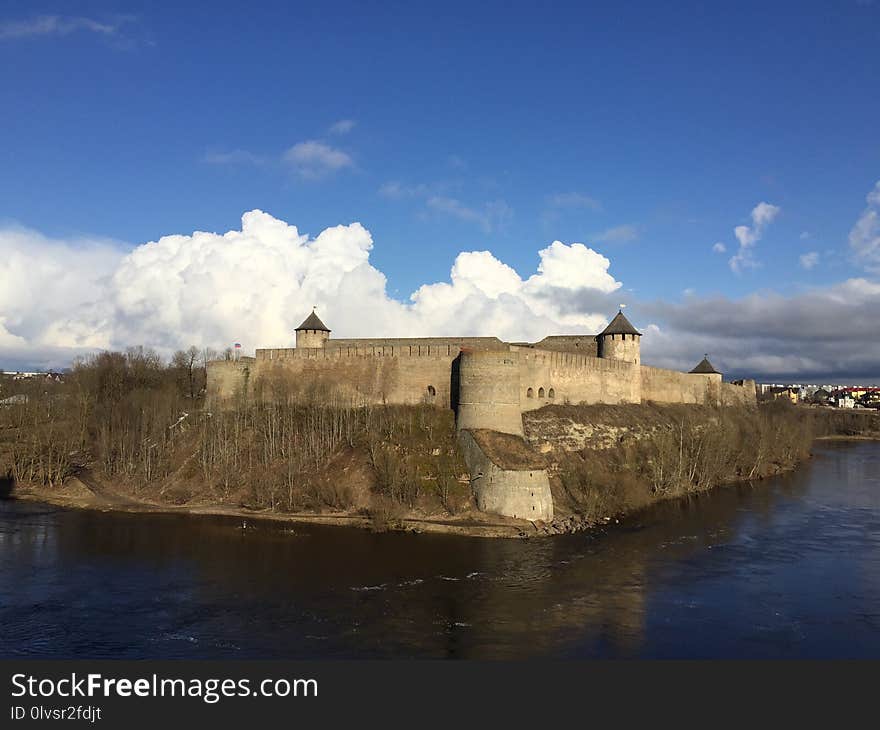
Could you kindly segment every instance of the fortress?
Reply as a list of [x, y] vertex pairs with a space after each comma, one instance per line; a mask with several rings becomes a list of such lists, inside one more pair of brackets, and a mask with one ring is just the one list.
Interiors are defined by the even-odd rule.
[[522, 413], [551, 404], [613, 404], [653, 402], [722, 405], [755, 404], [755, 381], [725, 382], [705, 357], [689, 374], [641, 364], [641, 335], [620, 310], [603, 331], [596, 335], [554, 335], [535, 343], [507, 343], [493, 337], [331, 339], [331, 331], [313, 311], [296, 330], [296, 348], [257, 349], [254, 357], [209, 362], [207, 396], [215, 404], [242, 395], [269, 398], [305, 396], [353, 404], [426, 404], [455, 410], [456, 422], [478, 505], [483, 510], [526, 519], [552, 520], [553, 508], [547, 472], [537, 461], [521, 457], [517, 463], [506, 463], [493, 455], [499, 441], [511, 440], [511, 451], [524, 452]]

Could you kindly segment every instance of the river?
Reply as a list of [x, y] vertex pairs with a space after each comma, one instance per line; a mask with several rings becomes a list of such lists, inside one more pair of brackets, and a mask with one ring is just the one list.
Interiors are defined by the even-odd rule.
[[0, 657], [5, 658], [704, 658], [880, 658], [880, 442], [829, 442], [816, 445], [815, 458], [796, 472], [756, 484], [722, 488], [690, 500], [660, 505], [599, 533], [520, 541], [420, 534], [373, 534], [365, 530], [306, 525], [288, 528], [233, 519], [180, 515], [107, 513], [64, 509], [15, 500], [0, 502]]

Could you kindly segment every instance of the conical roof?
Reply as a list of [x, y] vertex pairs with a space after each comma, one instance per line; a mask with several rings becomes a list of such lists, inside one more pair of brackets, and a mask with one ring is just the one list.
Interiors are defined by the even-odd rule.
[[306, 318], [300, 326], [296, 328], [296, 331], [305, 330], [315, 330], [327, 332], [331, 330], [325, 326], [313, 309], [311, 314]]
[[708, 360], [708, 356], [706, 354], [699, 364], [695, 368], [690, 371], [690, 373], [705, 374], [720, 374]]
[[628, 334], [642, 336], [623, 314], [622, 311], [619, 311], [604, 330], [600, 334], [600, 336], [619, 334]]

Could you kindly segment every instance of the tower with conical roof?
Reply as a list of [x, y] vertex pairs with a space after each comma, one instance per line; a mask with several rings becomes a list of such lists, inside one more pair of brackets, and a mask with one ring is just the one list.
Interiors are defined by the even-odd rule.
[[717, 371], [708, 359], [708, 354], [705, 354], [701, 362], [690, 371], [691, 374], [714, 374], [721, 375], [720, 371]]
[[300, 326], [296, 328], [296, 348], [323, 348], [330, 334], [330, 329], [326, 327], [318, 316], [314, 307], [312, 313], [304, 320]]
[[621, 309], [615, 316], [604, 330], [597, 336], [599, 357], [629, 362], [640, 365], [640, 341], [641, 335], [623, 314]]

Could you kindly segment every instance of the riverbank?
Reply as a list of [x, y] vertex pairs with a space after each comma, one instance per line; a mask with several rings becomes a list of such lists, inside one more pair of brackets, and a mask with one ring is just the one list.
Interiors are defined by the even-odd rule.
[[[219, 504], [185, 505], [158, 504], [139, 500], [112, 490], [89, 479], [90, 485], [76, 476], [66, 480], [61, 489], [53, 490], [33, 486], [16, 489], [12, 498], [24, 501], [48, 504], [65, 508], [107, 512], [173, 514], [232, 517], [242, 519], [241, 529], [252, 529], [258, 523], [317, 525], [358, 528], [382, 532], [389, 531], [487, 538], [515, 538], [544, 537], [587, 530], [621, 520], [653, 504], [685, 498], [687, 495], [670, 495], [639, 507], [591, 520], [576, 513], [565, 514], [550, 524], [513, 519], [477, 512], [453, 518], [402, 517], [389, 524], [377, 524], [375, 517], [342, 513], [328, 514], [273, 512], [269, 510], [253, 510]], [[848, 442], [880, 441], [879, 434], [824, 435], [815, 437], [816, 442]], [[771, 474], [754, 479], [739, 479], [712, 485], [707, 491], [758, 481], [798, 469], [803, 460], [787, 468], [779, 468]]]
[[524, 414], [525, 441], [516, 442], [530, 452], [535, 469], [547, 470], [556, 518], [549, 524], [488, 514], [477, 509], [451, 411], [430, 406], [367, 406], [249, 402], [232, 411], [209, 413], [201, 408], [184, 411], [177, 400], [162, 401], [161, 392], [134, 390], [125, 398], [107, 399], [105, 411], [73, 392], [42, 396], [0, 411], [0, 492], [74, 508], [113, 511], [229, 516], [247, 520], [352, 526], [381, 531], [424, 532], [482, 537], [529, 537], [583, 531], [650, 506], [731, 483], [755, 481], [790, 470], [809, 457], [813, 438], [880, 437], [880, 416], [870, 413], [831, 411], [770, 404], [756, 408], [641, 404], [613, 405], [554, 405]]
[[80, 478], [72, 477], [59, 489], [28, 486], [15, 489], [11, 497], [18, 500], [48, 504], [65, 508], [111, 512], [166, 514], [236, 517], [242, 519], [242, 529], [249, 529], [259, 522], [298, 524], [310, 524], [367, 529], [378, 532], [392, 531], [415, 533], [441, 534], [487, 538], [522, 538], [534, 536], [539, 533], [535, 525], [527, 521], [509, 519], [502, 516], [478, 513], [433, 519], [429, 517], [402, 517], [381, 525], [371, 516], [342, 513], [328, 514], [275, 512], [268, 510], [253, 510], [221, 504], [179, 505], [158, 504], [139, 500], [102, 488], [89, 487]]

